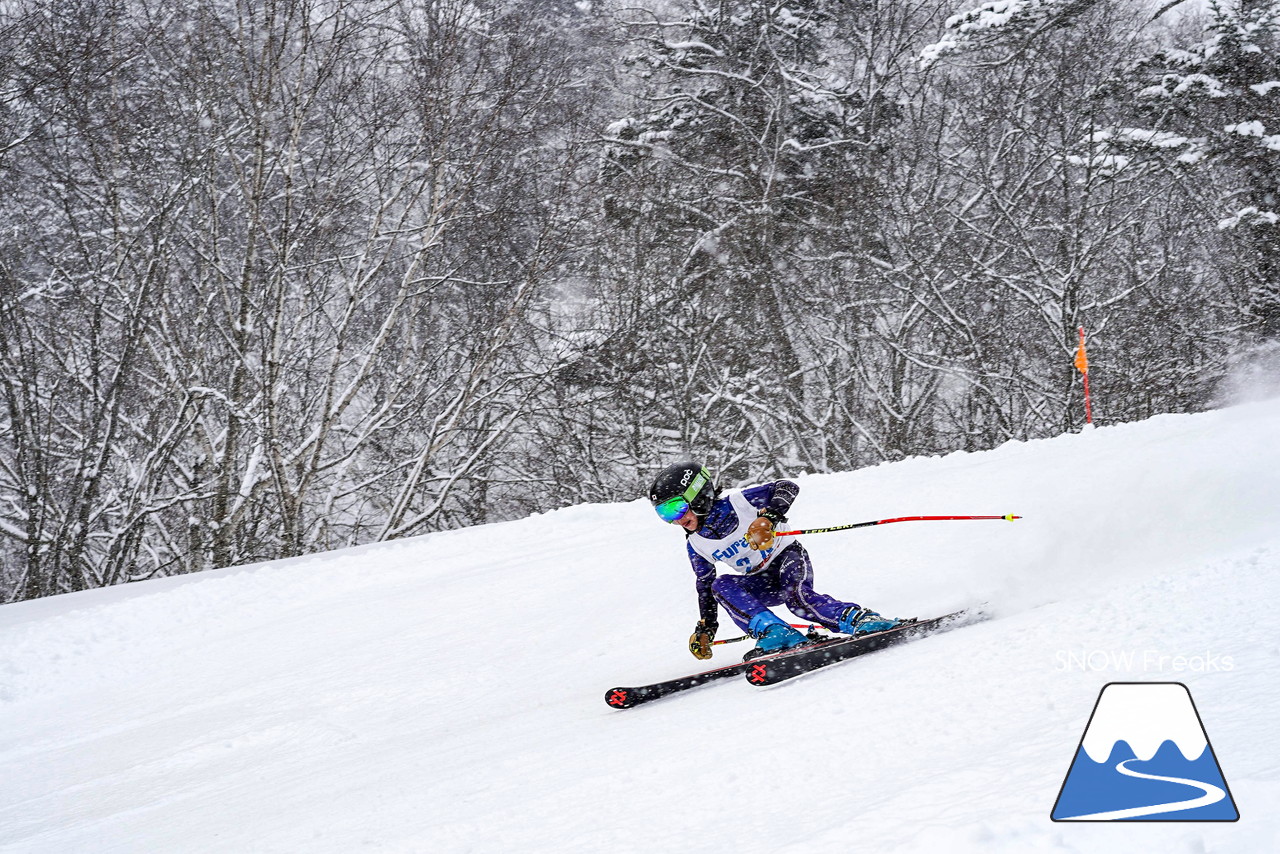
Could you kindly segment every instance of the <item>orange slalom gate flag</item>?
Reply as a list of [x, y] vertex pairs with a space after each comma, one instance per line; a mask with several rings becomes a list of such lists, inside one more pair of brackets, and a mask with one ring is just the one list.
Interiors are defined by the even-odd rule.
[[1088, 374], [1088, 362], [1084, 340], [1083, 331], [1081, 329], [1081, 337], [1074, 363], [1075, 367], [1083, 374]]

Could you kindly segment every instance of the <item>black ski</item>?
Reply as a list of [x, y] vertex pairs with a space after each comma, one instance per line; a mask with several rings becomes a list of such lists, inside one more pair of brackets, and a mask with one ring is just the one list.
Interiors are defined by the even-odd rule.
[[785, 652], [747, 662], [744, 670], [748, 683], [759, 686], [771, 685], [853, 657], [861, 655], [913, 638], [935, 633], [985, 619], [983, 611], [966, 609], [934, 618], [905, 622], [888, 630], [839, 639], [820, 644], [801, 646]]
[[626, 709], [680, 692], [694, 688], [710, 682], [745, 673], [748, 665], [744, 662], [653, 684], [641, 686], [610, 688], [605, 695], [605, 701], [611, 707], [617, 709]]
[[[617, 687], [609, 689], [605, 694], [605, 701], [611, 707], [617, 709], [626, 709], [707, 684], [707, 683], [744, 674], [752, 664], [787, 654], [785, 651], [768, 656], [761, 656], [746, 662], [741, 662], [686, 676], [649, 685], [629, 687]], [[833, 643], [834, 639], [824, 639], [816, 644]]]

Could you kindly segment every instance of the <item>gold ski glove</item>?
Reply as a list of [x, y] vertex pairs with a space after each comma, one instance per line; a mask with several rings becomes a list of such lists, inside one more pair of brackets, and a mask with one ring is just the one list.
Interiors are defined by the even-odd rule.
[[718, 628], [717, 624], [708, 624], [701, 620], [697, 624], [694, 631], [689, 640], [689, 648], [691, 653], [700, 660], [710, 659], [712, 655], [712, 642]]
[[765, 550], [771, 548], [775, 541], [774, 528], [774, 522], [769, 518], [762, 515], [751, 523], [746, 533], [745, 537], [750, 547], [755, 550]]

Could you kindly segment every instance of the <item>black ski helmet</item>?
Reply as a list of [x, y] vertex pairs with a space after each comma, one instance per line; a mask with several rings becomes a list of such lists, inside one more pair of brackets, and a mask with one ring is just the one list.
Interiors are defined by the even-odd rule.
[[698, 461], [682, 461], [664, 468], [655, 478], [649, 489], [649, 499], [654, 507], [675, 497], [684, 497], [696, 515], [704, 516], [709, 513], [718, 491], [712, 481], [710, 471]]

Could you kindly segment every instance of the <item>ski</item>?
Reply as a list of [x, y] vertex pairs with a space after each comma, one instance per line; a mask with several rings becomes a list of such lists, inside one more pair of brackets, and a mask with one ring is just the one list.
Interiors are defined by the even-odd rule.
[[810, 645], [800, 646], [782, 653], [746, 662], [744, 672], [748, 683], [759, 686], [772, 685], [847, 659], [881, 649], [906, 640], [943, 631], [982, 620], [986, 617], [982, 611], [966, 609], [934, 618], [906, 622], [887, 630]]
[[626, 709], [700, 686], [710, 682], [745, 673], [747, 667], [747, 663], [739, 663], [654, 684], [640, 686], [611, 688], [605, 694], [605, 701], [612, 709]]
[[885, 631], [856, 637], [830, 637], [788, 650], [648, 685], [614, 687], [605, 692], [605, 703], [613, 709], [628, 709], [717, 681], [745, 674], [749, 682], [758, 685], [773, 684], [840, 660], [869, 652], [909, 638], [940, 631], [983, 619], [985, 615], [979, 610], [963, 610], [936, 618], [912, 621]]
[[[736, 676], [746, 673], [749, 666], [762, 661], [786, 655], [788, 651], [784, 651], [721, 667], [682, 677], [648, 685], [612, 688], [605, 692], [606, 704], [615, 709], [626, 709], [698, 687], [714, 681]], [[814, 645], [831, 643], [835, 640], [825, 638]], [[806, 649], [813, 648], [809, 644]]]

